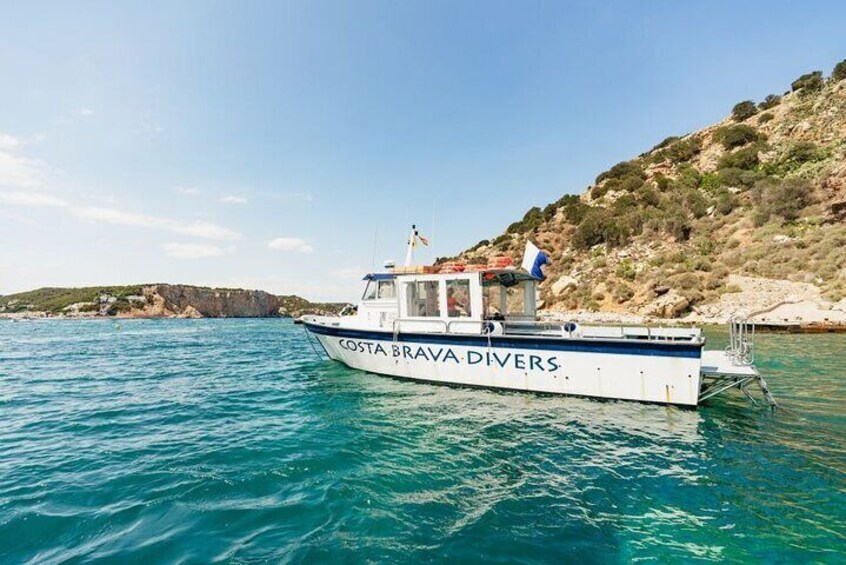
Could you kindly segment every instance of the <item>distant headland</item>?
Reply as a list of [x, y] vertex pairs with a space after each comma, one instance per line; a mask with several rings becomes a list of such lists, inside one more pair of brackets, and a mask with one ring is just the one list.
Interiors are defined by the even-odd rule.
[[178, 284], [144, 284], [124, 286], [102, 286], [75, 288], [59, 288], [47, 287], [0, 297], [0, 317], [16, 319], [37, 318], [86, 318], [107, 317], [130, 318], [246, 318], [269, 317], [298, 317], [305, 314], [335, 314], [343, 307], [344, 303], [314, 303], [295, 295], [276, 295], [259, 290], [202, 287]]

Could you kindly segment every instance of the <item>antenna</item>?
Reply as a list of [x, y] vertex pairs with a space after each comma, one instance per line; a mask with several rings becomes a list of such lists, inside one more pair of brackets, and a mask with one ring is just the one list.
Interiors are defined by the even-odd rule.
[[434, 252], [435, 232], [436, 203], [436, 199], [433, 197], [432, 214], [432, 222], [430, 230], [430, 252], [432, 255], [432, 263], [434, 264], [436, 257]]
[[373, 249], [371, 265], [371, 272], [375, 271], [375, 263], [377, 250], [378, 232], [378, 227], [373, 230], [374, 232]]
[[407, 246], [405, 262], [406, 267], [412, 266], [413, 261], [414, 249], [416, 243], [417, 235], [417, 230], [416, 225], [412, 225], [410, 234], [407, 242]]

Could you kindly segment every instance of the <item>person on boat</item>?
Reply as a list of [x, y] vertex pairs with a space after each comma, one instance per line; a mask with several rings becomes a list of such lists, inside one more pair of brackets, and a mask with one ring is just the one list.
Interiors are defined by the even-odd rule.
[[448, 313], [449, 317], [457, 317], [462, 315], [466, 310], [466, 304], [461, 303], [455, 295], [455, 292], [453, 288], [448, 288], [447, 293], [447, 299]]

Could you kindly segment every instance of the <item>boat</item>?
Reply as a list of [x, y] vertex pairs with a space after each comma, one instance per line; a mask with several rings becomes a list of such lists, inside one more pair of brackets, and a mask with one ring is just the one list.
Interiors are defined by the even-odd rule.
[[544, 277], [542, 265], [546, 257], [530, 241], [520, 268], [500, 257], [484, 265], [451, 264], [412, 266], [412, 252], [418, 232], [413, 226], [404, 267], [388, 262], [384, 271], [365, 274], [359, 304], [337, 316], [302, 316], [303, 325], [329, 358], [361, 371], [431, 383], [578, 396], [694, 407], [718, 394], [736, 387], [754, 401], [747, 387], [756, 383], [770, 406], [777, 406], [766, 384], [754, 365], [754, 327], [741, 318], [730, 321], [730, 346], [724, 350], [708, 350], [700, 328], [615, 325], [583, 325], [572, 321], [554, 322], [539, 320], [537, 310], [537, 285]]

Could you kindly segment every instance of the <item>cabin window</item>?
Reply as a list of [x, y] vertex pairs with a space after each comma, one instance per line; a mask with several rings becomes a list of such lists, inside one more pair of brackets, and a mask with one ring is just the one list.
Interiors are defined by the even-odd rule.
[[396, 293], [395, 284], [393, 280], [385, 280], [379, 281], [378, 290], [378, 299], [392, 299], [396, 298]]
[[534, 316], [533, 305], [527, 301], [527, 293], [534, 293], [534, 287], [532, 281], [527, 281], [521, 284], [506, 286], [495, 284], [483, 287], [483, 304], [486, 317], [493, 319], [506, 316], [511, 317], [521, 317]]
[[419, 281], [415, 282], [407, 283], [407, 289], [408, 315], [414, 317], [436, 317], [440, 316], [439, 296], [439, 286], [438, 281]]
[[447, 308], [449, 317], [471, 317], [470, 288], [470, 280], [449, 280], [446, 282], [447, 294]]
[[376, 298], [377, 288], [377, 281], [373, 280], [369, 280], [364, 292], [362, 299], [365, 300], [372, 300]]
[[506, 315], [515, 315], [519, 316], [528, 314], [526, 307], [525, 295], [523, 285], [517, 285], [512, 287], [504, 288], [506, 295], [507, 310]]
[[363, 300], [388, 299], [396, 299], [396, 294], [395, 284], [394, 280], [369, 280], [362, 297]]

